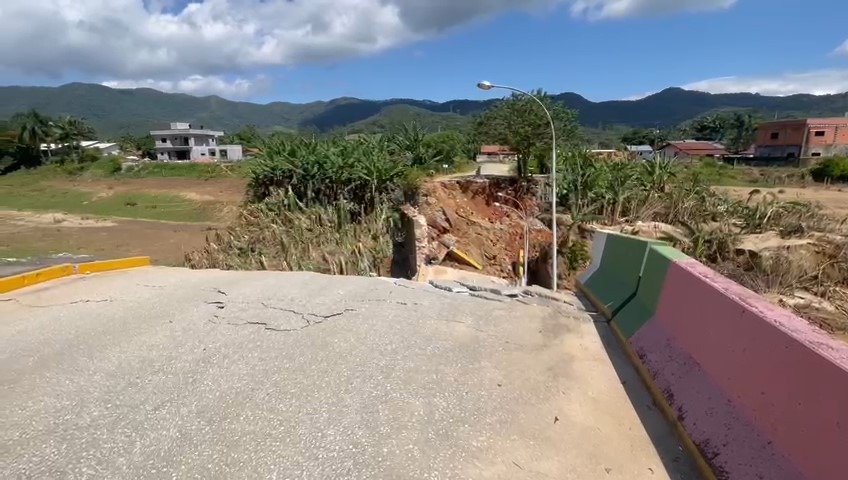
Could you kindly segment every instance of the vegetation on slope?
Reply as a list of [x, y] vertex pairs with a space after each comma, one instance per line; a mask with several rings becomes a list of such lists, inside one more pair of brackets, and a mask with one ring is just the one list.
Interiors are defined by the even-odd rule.
[[227, 229], [209, 237], [205, 248], [186, 254], [186, 264], [194, 268], [306, 270], [337, 274], [390, 274], [392, 250], [397, 236], [398, 217], [396, 209], [416, 188], [418, 179], [443, 165], [462, 166], [463, 144], [455, 138], [453, 143], [443, 134], [429, 135], [415, 125], [408, 125], [398, 132], [377, 137], [339, 138], [305, 138], [286, 135], [272, 135], [259, 142], [260, 155], [250, 168], [247, 196], [249, 201], [236, 221]]
[[[831, 332], [848, 334], [848, 239], [845, 235], [846, 218], [839, 221], [825, 215], [820, 206], [800, 201], [781, 201], [773, 194], [753, 189], [747, 199], [734, 199], [715, 191], [702, 173], [718, 169], [711, 160], [697, 166], [683, 166], [662, 160], [651, 162], [598, 162], [584, 151], [570, 151], [563, 155], [559, 173], [559, 201], [571, 220], [562, 240], [562, 254], [568, 258], [575, 249], [579, 253], [583, 248], [576, 233], [584, 225], [598, 223], [614, 228], [624, 226], [633, 234], [640, 224], [656, 222], [670, 226], [660, 238], [673, 244], [688, 254], [757, 292], [765, 295], [792, 296], [801, 291], [820, 298], [830, 306], [824, 309], [797, 308], [797, 313]], [[785, 249], [767, 254], [739, 250], [742, 240], [763, 234], [774, 235], [779, 239], [801, 240], [813, 246], [803, 253]]]
[[[229, 131], [252, 124], [266, 131], [277, 129], [292, 131], [314, 130], [328, 133], [379, 116], [383, 111], [387, 115], [397, 115], [386, 107], [405, 106], [447, 116], [426, 119], [421, 115], [417, 120], [428, 123], [438, 118], [446, 121], [442, 128], [447, 129], [458, 120], [454, 116], [473, 117], [494, 105], [496, 101], [457, 100], [446, 102], [400, 99], [375, 101], [347, 98], [304, 104], [276, 102], [265, 105], [231, 101], [214, 96], [202, 97], [164, 93], [148, 89], [118, 90], [99, 85], [75, 83], [58, 87], [0, 87], [0, 118], [9, 118], [17, 112], [33, 109], [55, 116], [72, 116], [85, 118], [99, 131], [106, 135], [143, 134], [154, 128], [160, 128], [172, 121], [187, 121]], [[723, 110], [745, 110], [771, 117], [777, 112], [783, 118], [810, 116], [841, 116], [848, 108], [848, 94], [828, 95], [795, 95], [784, 97], [771, 97], [748, 93], [730, 94], [711, 94], [671, 88], [635, 101], [592, 102], [576, 94], [566, 93], [552, 96], [553, 101], [567, 109], [580, 110], [580, 122], [585, 126], [601, 130], [614, 126], [669, 129], [698, 117]], [[409, 115], [398, 120], [404, 124], [417, 118]]]

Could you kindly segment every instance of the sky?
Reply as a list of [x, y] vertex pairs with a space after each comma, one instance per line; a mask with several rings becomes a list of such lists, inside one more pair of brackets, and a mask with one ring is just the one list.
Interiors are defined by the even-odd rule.
[[553, 93], [576, 92], [593, 101], [639, 98], [671, 86], [717, 93], [746, 91], [772, 95], [841, 93], [848, 89], [848, 4], [845, 0], [129, 0], [0, 0], [0, 18], [6, 20], [0, 34], [0, 83], [4, 85], [59, 85], [71, 82], [98, 83], [116, 88], [150, 87], [160, 90], [264, 103], [278, 101], [301, 103], [347, 96], [372, 99], [411, 98], [439, 101], [461, 98], [480, 99], [503, 95], [474, 88], [480, 80], [526, 89], [541, 88]]

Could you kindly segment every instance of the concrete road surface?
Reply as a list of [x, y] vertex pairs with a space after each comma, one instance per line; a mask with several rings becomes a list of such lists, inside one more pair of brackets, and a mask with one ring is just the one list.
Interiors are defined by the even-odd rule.
[[513, 176], [516, 168], [515, 164], [507, 163], [491, 163], [486, 162], [478, 164], [481, 168], [481, 175], [486, 176]]
[[697, 479], [691, 463], [614, 343], [606, 326], [568, 305], [505, 304], [435, 290], [427, 285], [381, 279], [328, 277], [312, 274], [204, 271], [152, 268], [66, 279], [0, 297], [0, 469], [3, 478], [67, 478], [516, 479]]

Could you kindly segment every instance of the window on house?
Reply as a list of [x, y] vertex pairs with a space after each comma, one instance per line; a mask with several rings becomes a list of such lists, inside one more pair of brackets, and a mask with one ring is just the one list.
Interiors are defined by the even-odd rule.
[[161, 143], [167, 143], [167, 139], [165, 138], [161, 138]]
[[779, 132], [772, 132], [770, 135], [770, 139], [773, 140], [778, 140], [780, 135]]
[[819, 131], [814, 131], [814, 136], [817, 137], [824, 137], [825, 135], [825, 131], [817, 130]]
[[214, 157], [216, 157], [216, 150], [214, 149], [210, 149], [209, 152], [209, 156]]
[[821, 152], [814, 152], [810, 155], [813, 157], [821, 157]]

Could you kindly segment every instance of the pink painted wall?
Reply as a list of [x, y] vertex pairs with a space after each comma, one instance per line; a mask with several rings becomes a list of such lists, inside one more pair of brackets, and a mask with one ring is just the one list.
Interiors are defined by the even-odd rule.
[[[692, 356], [678, 346], [679, 340], [673, 336], [661, 322], [651, 321], [630, 339], [631, 344], [663, 393], [691, 438], [711, 464], [716, 472], [725, 473], [718, 478], [737, 479], [800, 479], [804, 477], [784, 454], [775, 448], [747, 415], [737, 407], [729, 393], [719, 386]], [[733, 448], [742, 444], [744, 448]]]
[[842, 480], [848, 477], [848, 345], [838, 342], [793, 314], [773, 306], [760, 297], [695, 261], [674, 263], [669, 271], [656, 316], [630, 340], [669, 401], [682, 413], [683, 422], [696, 444], [717, 455], [712, 462], [731, 479], [740, 478]]

